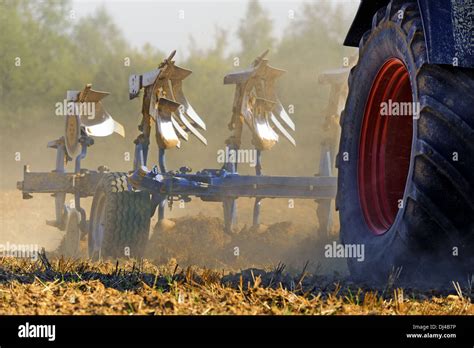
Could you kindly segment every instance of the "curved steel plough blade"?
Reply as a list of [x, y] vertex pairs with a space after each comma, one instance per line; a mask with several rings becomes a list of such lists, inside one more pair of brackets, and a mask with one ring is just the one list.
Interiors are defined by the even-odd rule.
[[260, 150], [266, 150], [271, 148], [279, 141], [279, 135], [287, 139], [291, 144], [295, 145], [296, 143], [290, 132], [295, 130], [295, 125], [283, 107], [275, 92], [275, 80], [282, 75], [286, 71], [269, 66], [267, 59], [263, 59], [268, 54], [268, 50], [256, 58], [250, 68], [239, 72], [230, 73], [224, 77], [224, 84], [236, 84], [236, 91], [234, 99], [233, 115], [229, 127], [236, 132], [228, 141], [239, 145], [241, 134], [239, 122], [243, 119], [252, 132], [254, 145]]
[[129, 81], [129, 87], [130, 99], [137, 97], [141, 88], [145, 89], [143, 100], [143, 113], [144, 121], [141, 123], [149, 123], [152, 119], [156, 124], [156, 137], [157, 143], [160, 148], [165, 149], [176, 147], [180, 147], [180, 139], [187, 141], [189, 138], [188, 133], [191, 133], [203, 143], [207, 145], [207, 139], [200, 133], [198, 129], [206, 130], [206, 125], [195, 111], [186, 98], [182, 89], [182, 81], [193, 72], [175, 65], [175, 63], [172, 59], [177, 51], [173, 51], [170, 56], [161, 63], [158, 68], [149, 72], [139, 75], [131, 75]]
[[73, 110], [66, 115], [66, 127], [65, 138], [66, 150], [70, 157], [77, 154], [79, 147], [79, 139], [82, 130], [87, 136], [104, 137], [116, 133], [124, 137], [125, 133], [124, 127], [112, 118], [105, 108], [102, 103], [101, 100], [110, 94], [108, 92], [92, 90], [92, 84], [87, 84], [83, 90], [79, 91], [68, 90], [66, 97], [67, 104], [72, 103]]

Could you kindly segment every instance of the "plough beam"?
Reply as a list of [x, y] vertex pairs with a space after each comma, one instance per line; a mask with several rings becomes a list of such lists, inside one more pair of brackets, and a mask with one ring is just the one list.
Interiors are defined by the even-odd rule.
[[336, 178], [329, 176], [325, 177], [321, 176], [307, 177], [241, 175], [224, 170], [208, 169], [194, 174], [166, 173], [159, 173], [154, 170], [150, 171], [143, 167], [130, 176], [131, 183], [135, 188], [148, 191], [153, 194], [167, 195], [168, 197], [195, 196], [205, 201], [223, 201], [228, 198], [248, 197], [263, 198], [290, 198], [313, 199], [330, 199], [335, 198], [337, 182]]

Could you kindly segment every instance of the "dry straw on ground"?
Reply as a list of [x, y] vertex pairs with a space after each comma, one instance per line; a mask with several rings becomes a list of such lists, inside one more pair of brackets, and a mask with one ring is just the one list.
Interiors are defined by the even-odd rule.
[[306, 314], [317, 315], [372, 314], [447, 314], [451, 315], [474, 314], [474, 307], [469, 296], [460, 287], [447, 292], [432, 291], [416, 292], [395, 288], [387, 288], [376, 291], [349, 284], [340, 284], [324, 277], [310, 276], [303, 271], [294, 277], [284, 273], [284, 266], [280, 265], [271, 271], [247, 270], [237, 274], [225, 274], [206, 269], [189, 268], [183, 269], [173, 261], [164, 266], [158, 267], [146, 262], [125, 261], [93, 263], [88, 261], [73, 261], [62, 258], [48, 260], [44, 254], [37, 262], [7, 258], [0, 258], [0, 314], [185, 314]]

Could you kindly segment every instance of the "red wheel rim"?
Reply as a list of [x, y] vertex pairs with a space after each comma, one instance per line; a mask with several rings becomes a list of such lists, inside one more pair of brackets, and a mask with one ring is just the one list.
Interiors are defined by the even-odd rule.
[[[391, 106], [398, 107], [409, 105], [413, 106], [412, 92], [408, 71], [400, 59], [393, 58], [386, 61], [379, 71], [372, 85], [366, 104], [361, 131], [359, 146], [358, 181], [359, 198], [366, 223], [372, 232], [377, 235], [383, 234], [392, 226], [399, 209], [399, 200], [402, 200], [409, 168], [412, 140], [413, 114], [399, 115]], [[387, 111], [395, 111], [394, 113], [386, 115], [381, 111], [384, 104]]]

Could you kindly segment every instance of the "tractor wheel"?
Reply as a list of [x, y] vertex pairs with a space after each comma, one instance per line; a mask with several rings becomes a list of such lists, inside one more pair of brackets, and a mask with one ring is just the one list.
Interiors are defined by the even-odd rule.
[[98, 184], [92, 203], [88, 243], [89, 257], [96, 259], [107, 257], [142, 257], [149, 234], [151, 203], [149, 193], [132, 191], [129, 187], [126, 173], [106, 173]]
[[405, 3], [393, 1], [373, 15], [372, 28], [363, 35], [359, 45], [359, 61], [349, 75], [349, 93], [340, 123], [342, 128], [338, 159], [339, 172], [336, 204], [340, 214], [342, 244], [364, 246], [364, 259], [348, 258], [350, 273], [357, 279], [375, 282], [386, 282], [392, 270], [401, 270], [401, 277], [407, 279], [428, 279], [437, 282], [456, 279], [467, 280], [466, 275], [474, 271], [474, 141], [474, 70], [428, 64], [424, 33], [416, 1]]

